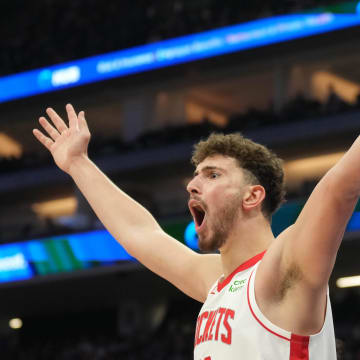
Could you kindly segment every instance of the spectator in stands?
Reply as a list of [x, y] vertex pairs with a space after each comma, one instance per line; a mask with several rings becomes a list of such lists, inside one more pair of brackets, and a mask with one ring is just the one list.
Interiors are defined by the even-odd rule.
[[346, 103], [342, 99], [336, 92], [334, 87], [331, 83], [328, 88], [328, 92], [329, 94], [327, 100], [325, 104], [325, 112], [329, 114], [338, 113], [345, 110], [346, 108]]

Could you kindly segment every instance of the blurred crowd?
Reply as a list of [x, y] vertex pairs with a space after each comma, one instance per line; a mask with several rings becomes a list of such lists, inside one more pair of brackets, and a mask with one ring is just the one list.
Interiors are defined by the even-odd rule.
[[[215, 124], [209, 118], [204, 117], [202, 122], [194, 124], [185, 123], [177, 126], [171, 125], [156, 130], [144, 132], [134, 141], [125, 143], [122, 138], [117, 136], [100, 138], [93, 135], [89, 148], [89, 152], [92, 157], [108, 156], [114, 154], [124, 154], [136, 150], [146, 149], [160, 147], [176, 143], [182, 143], [188, 141], [195, 142], [200, 139], [205, 137], [212, 132], [222, 132], [226, 133], [237, 132], [245, 132], [261, 128], [294, 122], [301, 122], [321, 117], [327, 117], [332, 115], [355, 111], [360, 109], [360, 92], [355, 103], [351, 104], [344, 101], [335, 91], [331, 91], [327, 100], [324, 104], [316, 100], [310, 99], [302, 93], [299, 93], [285, 105], [280, 113], [276, 112], [272, 109], [265, 110], [249, 109], [245, 114], [234, 114], [229, 117], [225, 127], [220, 127]], [[26, 153], [20, 158], [10, 158], [0, 157], [0, 175], [28, 169], [31, 170], [54, 163], [49, 153], [45, 152], [39, 153]]]
[[[118, 335], [107, 328], [94, 322], [90, 328], [75, 331], [70, 329], [63, 328], [54, 321], [47, 330], [47, 334], [38, 335], [35, 331], [32, 335], [19, 333], [16, 337], [0, 338], [1, 360], [119, 360], [189, 360], [193, 359], [193, 340], [195, 328], [195, 320], [201, 305], [189, 298], [173, 305], [162, 323], [152, 334], [140, 340], [136, 335], [125, 337]], [[343, 290], [341, 298], [332, 299], [332, 304], [335, 322], [335, 332], [337, 340], [337, 348], [338, 360], [360, 360], [360, 315], [359, 311], [360, 297], [358, 292], [351, 290]]]
[[[193, 347], [196, 318], [201, 304], [188, 298], [180, 301], [173, 301], [162, 323], [151, 333], [146, 336], [139, 336], [139, 332], [125, 336], [110, 326], [106, 327], [102, 322], [98, 323], [95, 317], [92, 324], [86, 327], [74, 329], [68, 328], [49, 317], [49, 328], [39, 334], [37, 331], [16, 334], [17, 336], [0, 339], [1, 360], [120, 360], [190, 360], [193, 356]], [[93, 316], [88, 313], [89, 319]]]
[[0, 76], [86, 57], [166, 39], [248, 21], [277, 14], [284, 14], [338, 2], [331, 0], [287, 0], [262, 2], [258, 0], [249, 2], [227, 1], [225, 6], [222, 0], [197, 0], [193, 1], [177, 0], [150, 2], [145, 0], [125, 1], [117, 1], [113, 0], [104, 2], [99, 0], [73, 1], [40, 0], [34, 1], [15, 0], [5, 2], [1, 5], [0, 20], [1, 47], [4, 51], [0, 52]]
[[[360, 93], [355, 104], [346, 103], [333, 90], [325, 103], [307, 98], [304, 94], [300, 93], [287, 104], [279, 114], [270, 109], [266, 111], [252, 109], [244, 114], [234, 114], [230, 116], [226, 127], [219, 127], [205, 117], [202, 122], [197, 124], [187, 124], [162, 128], [144, 133], [134, 141], [126, 143], [119, 137], [105, 138], [97, 138], [93, 135], [89, 149], [89, 155], [96, 161], [107, 158], [113, 155], [122, 155], [137, 151], [140, 158], [147, 149], [160, 148], [179, 143], [194, 143], [207, 136], [212, 132], [222, 132], [227, 133], [239, 131], [246, 135], [247, 131], [284, 124], [300, 122], [355, 111], [360, 110]], [[80, 231], [92, 230], [96, 228], [103, 228], [102, 224], [95, 219], [78, 219], [85, 224], [76, 228], [55, 221], [50, 218], [39, 218], [35, 215], [22, 225], [0, 224], [0, 242], [22, 241], [26, 239], [58, 235]], [[43, 151], [39, 153], [24, 153], [21, 158], [0, 158], [0, 176], [12, 173], [21, 172], [21, 174], [32, 173], [39, 169], [53, 166], [53, 160], [49, 152]], [[287, 194], [287, 200], [300, 199], [309, 196], [316, 183], [307, 181], [295, 192]], [[17, 208], [17, 217], [21, 212], [21, 208]], [[28, 209], [23, 210], [28, 213]]]
[[357, 288], [351, 288], [346, 290], [342, 290], [337, 293], [337, 298], [332, 298], [332, 305], [335, 328], [335, 334], [338, 341], [338, 360], [360, 360], [360, 306], [360, 295]]

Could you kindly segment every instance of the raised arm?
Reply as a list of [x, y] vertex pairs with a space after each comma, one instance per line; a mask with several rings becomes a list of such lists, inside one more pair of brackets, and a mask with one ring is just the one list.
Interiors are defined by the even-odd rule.
[[199, 255], [165, 233], [153, 217], [147, 210], [112, 183], [87, 156], [87, 149], [90, 138], [90, 134], [83, 111], [77, 116], [72, 106], [68, 104], [66, 108], [69, 120], [68, 126], [52, 108], [47, 109], [47, 113], [55, 126], [51, 125], [43, 116], [38, 120], [49, 136], [46, 136], [35, 128], [33, 132], [35, 136], [51, 153], [57, 165], [71, 176], [103, 224], [120, 244], [134, 257], [152, 271], [169, 281], [189, 296], [200, 301], [205, 301], [208, 289], [221, 273], [221, 263], [218, 255]]
[[328, 283], [345, 230], [347, 223], [351, 216], [358, 199], [360, 191], [360, 138], [358, 138], [348, 151], [336, 165], [328, 171], [317, 185], [309, 198], [295, 223], [278, 237], [269, 248], [259, 269], [256, 282], [256, 290], [260, 306], [268, 317], [281, 327], [298, 334], [313, 334], [321, 330], [324, 320]]
[[335, 166], [329, 170], [317, 185], [305, 205], [297, 220], [290, 230], [289, 235], [285, 242], [283, 257], [285, 264], [296, 263], [301, 270], [305, 281], [313, 288], [326, 288], [334, 265], [338, 249], [340, 245], [348, 222], [354, 210], [360, 194], [360, 138], [358, 137], [351, 147]]

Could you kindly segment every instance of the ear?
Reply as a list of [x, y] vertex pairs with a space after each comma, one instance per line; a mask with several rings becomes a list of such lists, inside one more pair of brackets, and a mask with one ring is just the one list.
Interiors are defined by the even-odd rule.
[[249, 211], [255, 208], [261, 204], [265, 197], [266, 193], [264, 187], [260, 185], [251, 185], [245, 192], [243, 199], [243, 207], [244, 211]]

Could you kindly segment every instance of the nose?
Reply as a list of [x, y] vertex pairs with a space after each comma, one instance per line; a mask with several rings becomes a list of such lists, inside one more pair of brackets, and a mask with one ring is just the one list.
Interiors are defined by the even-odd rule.
[[200, 192], [198, 181], [194, 178], [188, 183], [187, 188], [187, 190], [189, 194], [199, 194]]

